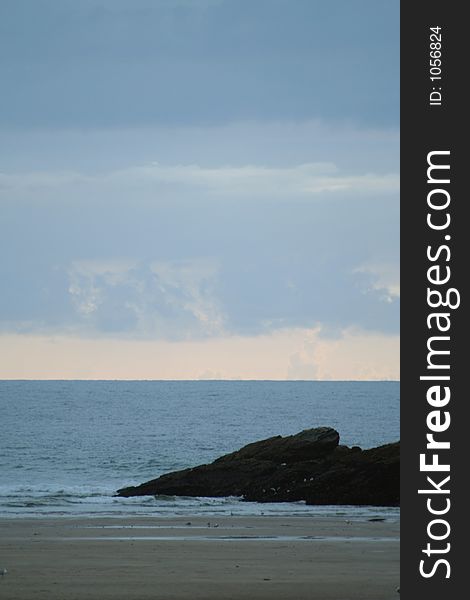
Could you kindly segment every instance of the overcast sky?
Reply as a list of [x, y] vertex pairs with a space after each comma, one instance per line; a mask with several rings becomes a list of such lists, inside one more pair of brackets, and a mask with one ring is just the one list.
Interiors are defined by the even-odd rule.
[[0, 4], [0, 278], [0, 378], [125, 378], [398, 379], [399, 315], [399, 0], [82, 0], [3, 0]]

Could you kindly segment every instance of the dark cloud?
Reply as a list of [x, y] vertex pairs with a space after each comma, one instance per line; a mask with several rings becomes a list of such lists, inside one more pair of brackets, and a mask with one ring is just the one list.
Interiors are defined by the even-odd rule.
[[5, 0], [0, 5], [0, 70], [2, 81], [0, 125], [5, 128], [83, 128], [170, 124], [219, 123], [242, 119], [271, 120], [275, 119], [340, 118], [381, 125], [398, 123], [399, 4], [383, 0], [335, 0], [331, 2], [300, 0], [256, 0], [247, 4], [231, 0], [219, 2], [175, 2], [90, 0], [78, 2], [65, 1]]

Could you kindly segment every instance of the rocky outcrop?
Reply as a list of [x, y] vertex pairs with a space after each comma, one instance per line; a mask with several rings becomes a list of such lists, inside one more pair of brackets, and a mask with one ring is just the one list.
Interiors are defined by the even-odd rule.
[[167, 495], [215, 497], [226, 496], [240, 496], [249, 501], [273, 502], [305, 500], [309, 504], [399, 505], [399, 473], [400, 469], [399, 442], [368, 450], [353, 447], [339, 446], [339, 434], [333, 428], [323, 427], [303, 431], [295, 435], [284, 437], [278, 436], [252, 443], [209, 464], [167, 474], [138, 486], [119, 489], [118, 496]]

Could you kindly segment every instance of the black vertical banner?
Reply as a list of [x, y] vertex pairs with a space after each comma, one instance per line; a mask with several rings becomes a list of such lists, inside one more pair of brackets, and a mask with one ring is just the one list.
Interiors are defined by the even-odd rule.
[[443, 598], [447, 600], [461, 598], [470, 569], [465, 565], [467, 525], [464, 510], [469, 511], [464, 487], [468, 477], [467, 393], [464, 378], [469, 375], [466, 320], [467, 288], [470, 233], [464, 216], [470, 199], [463, 185], [468, 172], [466, 163], [468, 152], [464, 145], [469, 126], [465, 96], [469, 78], [466, 22], [463, 12], [464, 3], [432, 1], [401, 3], [401, 240], [402, 302], [401, 335], [402, 343], [401, 366], [402, 511], [401, 522], [401, 597], [407, 600]]

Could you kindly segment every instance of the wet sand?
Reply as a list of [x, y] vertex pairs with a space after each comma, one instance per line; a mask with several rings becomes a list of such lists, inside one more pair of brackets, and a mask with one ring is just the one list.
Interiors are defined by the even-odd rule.
[[130, 518], [72, 518], [0, 519], [0, 571], [7, 568], [7, 573], [0, 577], [0, 599], [5, 600], [262, 600], [382, 600], [399, 599], [399, 520], [379, 522], [318, 517], [234, 517]]

